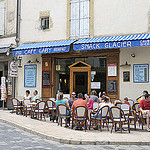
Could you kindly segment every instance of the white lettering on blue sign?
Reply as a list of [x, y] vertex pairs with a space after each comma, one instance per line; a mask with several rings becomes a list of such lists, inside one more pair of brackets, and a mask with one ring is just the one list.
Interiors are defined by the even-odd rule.
[[140, 46], [150, 46], [150, 40], [141, 40], [140, 42]]

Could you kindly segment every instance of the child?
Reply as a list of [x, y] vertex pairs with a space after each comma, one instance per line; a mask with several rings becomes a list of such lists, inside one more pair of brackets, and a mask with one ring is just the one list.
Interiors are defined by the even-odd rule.
[[128, 101], [128, 98], [126, 96], [124, 99], [124, 103], [131, 105], [130, 104]]

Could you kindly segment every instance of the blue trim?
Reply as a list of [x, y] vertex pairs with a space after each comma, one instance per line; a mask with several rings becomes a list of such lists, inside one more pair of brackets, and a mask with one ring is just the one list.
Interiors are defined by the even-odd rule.
[[[36, 87], [37, 75], [37, 65], [36, 64], [34, 65], [24, 65], [24, 87]], [[35, 70], [36, 68], [35, 73], [35, 85], [33, 86], [26, 86], [25, 83], [25, 67], [27, 66], [35, 66]]]
[[150, 46], [150, 34], [140, 34], [138, 35], [131, 35], [121, 36], [105, 37], [96, 38], [82, 39], [78, 41], [73, 44], [73, 49], [74, 51], [78, 50], [82, 51], [83, 50], [106, 49], [120, 48], [133, 47], [141, 47]]
[[[133, 82], [136, 83], [148, 83], [149, 81], [149, 64], [133, 64]], [[135, 75], [134, 77], [135, 73], [135, 66], [137, 66], [138, 65], [147, 65], [147, 81], [135, 81]]]

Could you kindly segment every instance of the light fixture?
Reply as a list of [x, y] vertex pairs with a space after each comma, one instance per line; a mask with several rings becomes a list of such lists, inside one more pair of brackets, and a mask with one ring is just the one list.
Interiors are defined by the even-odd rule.
[[28, 63], [39, 63], [40, 65], [40, 61], [36, 58], [36, 60], [34, 61], [28, 60], [27, 64]]
[[128, 67], [126, 66], [131, 66], [131, 64], [128, 64], [127, 60], [126, 63], [119, 66], [121, 67], [125, 66]]
[[132, 52], [131, 55], [134, 59], [135, 55], [134, 52], [133, 54]]

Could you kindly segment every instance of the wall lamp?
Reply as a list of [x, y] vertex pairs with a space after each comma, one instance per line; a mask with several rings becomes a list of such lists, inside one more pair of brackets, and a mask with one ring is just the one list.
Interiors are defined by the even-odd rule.
[[124, 66], [128, 67], [126, 66], [131, 66], [131, 64], [128, 64], [127, 60], [126, 63], [119, 66], [122, 67], [126, 67]]
[[18, 68], [21, 68], [22, 67], [21, 60], [22, 62], [22, 57], [20, 56], [18, 57], [13, 57], [13, 59], [12, 60], [16, 62], [18, 61]]
[[32, 64], [36, 63], [39, 63], [40, 65], [40, 61], [38, 59], [37, 61], [37, 57], [35, 61], [28, 60], [27, 64], [28, 63], [32, 63], [30, 64], [34, 63]]
[[132, 52], [131, 55], [134, 59], [135, 55], [134, 52], [133, 54]]

